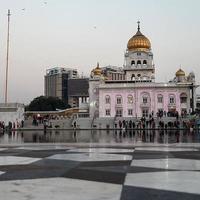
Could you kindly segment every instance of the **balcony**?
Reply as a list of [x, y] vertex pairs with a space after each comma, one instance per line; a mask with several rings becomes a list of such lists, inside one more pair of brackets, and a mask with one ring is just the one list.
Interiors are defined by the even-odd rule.
[[170, 108], [176, 108], [176, 103], [169, 103], [168, 106]]
[[139, 107], [146, 108], [151, 106], [150, 102], [146, 102], [145, 104], [144, 102], [139, 105], [141, 106]]
[[183, 103], [181, 103], [181, 108], [187, 108], [187, 103], [185, 102]]
[[123, 107], [122, 103], [118, 104], [116, 102], [115, 107], [118, 108], [122, 108]]

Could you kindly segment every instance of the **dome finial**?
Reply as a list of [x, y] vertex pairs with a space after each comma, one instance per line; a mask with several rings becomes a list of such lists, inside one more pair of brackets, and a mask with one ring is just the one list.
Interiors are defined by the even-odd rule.
[[138, 25], [138, 31], [140, 31], [140, 21], [139, 20], [137, 21]]
[[99, 62], [97, 62], [97, 68], [99, 68]]

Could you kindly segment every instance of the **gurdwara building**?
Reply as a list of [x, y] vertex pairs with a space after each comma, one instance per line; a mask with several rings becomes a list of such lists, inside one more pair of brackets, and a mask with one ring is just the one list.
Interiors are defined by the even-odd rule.
[[195, 74], [192, 72], [187, 75], [185, 73], [181, 68], [175, 72], [175, 76], [171, 81], [165, 82], [155, 82], [155, 66], [153, 60], [153, 53], [151, 49], [151, 42], [146, 36], [141, 33], [140, 28], [140, 24], [138, 23], [137, 33], [129, 39], [124, 57], [125, 63], [123, 67], [114, 70], [110, 68], [100, 68], [99, 65], [91, 71], [91, 77], [89, 81], [89, 110], [91, 118], [120, 117], [136, 117], [149, 116], [149, 114], [154, 114], [162, 112], [171, 115], [179, 113], [179, 115], [189, 113], [195, 110], [196, 102], [195, 93], [197, 86], [195, 82]]

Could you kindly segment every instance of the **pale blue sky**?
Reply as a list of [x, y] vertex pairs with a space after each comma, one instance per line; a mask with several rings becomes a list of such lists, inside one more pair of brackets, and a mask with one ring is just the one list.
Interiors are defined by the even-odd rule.
[[45, 69], [52, 67], [77, 67], [79, 72], [88, 75], [94, 66], [98, 60], [101, 66], [111, 65], [122, 66], [124, 61], [124, 53], [128, 40], [136, 32], [137, 26], [136, 21], [141, 20], [141, 30], [151, 41], [156, 71], [156, 81], [165, 81], [173, 78], [176, 71], [180, 66], [188, 73], [194, 70], [199, 83], [200, 73], [200, 43], [199, 39], [200, 35], [200, 0], [97, 0], [0, 0], [0, 72], [1, 76], [0, 87], [0, 101], [3, 101], [5, 72], [6, 34], [7, 19], [6, 17], [7, 9], [11, 9], [11, 38], [9, 84], [9, 101], [14, 102], [22, 102], [27, 103], [34, 97], [43, 94]]

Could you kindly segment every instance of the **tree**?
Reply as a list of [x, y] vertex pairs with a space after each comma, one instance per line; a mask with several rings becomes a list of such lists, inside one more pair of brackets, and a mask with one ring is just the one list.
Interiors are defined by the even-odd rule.
[[56, 109], [65, 109], [71, 107], [68, 105], [63, 101], [57, 97], [52, 97], [40, 96], [35, 98], [34, 98], [27, 107], [27, 110], [30, 111], [56, 111]]

